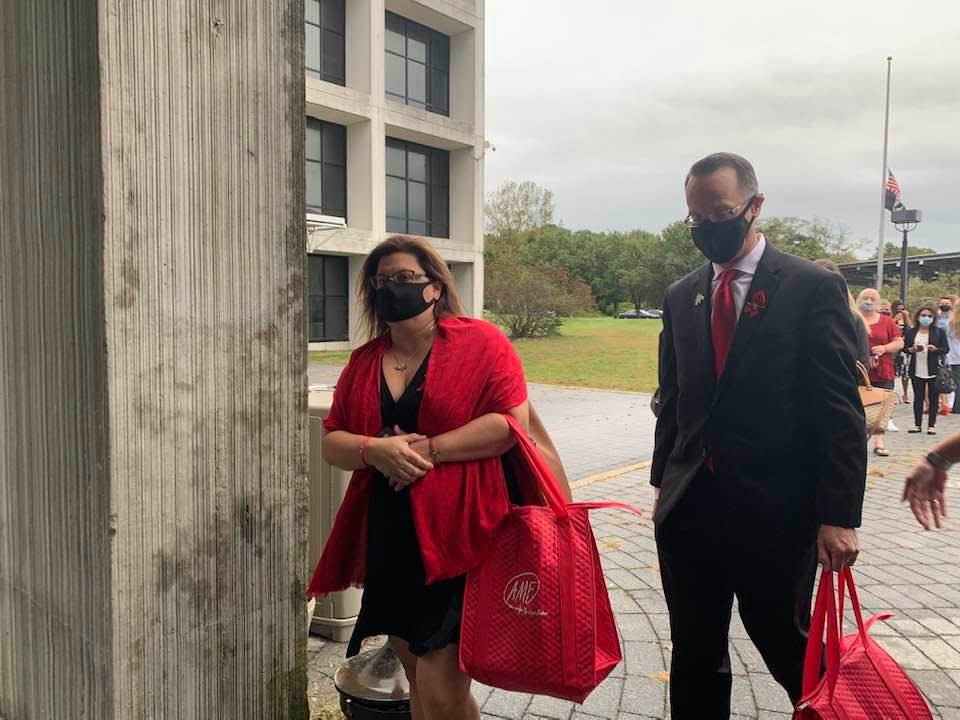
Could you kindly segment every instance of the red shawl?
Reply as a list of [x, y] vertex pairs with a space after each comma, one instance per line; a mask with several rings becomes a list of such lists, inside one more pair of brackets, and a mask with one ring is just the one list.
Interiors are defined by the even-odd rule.
[[[520, 360], [506, 336], [493, 324], [472, 318], [450, 317], [440, 319], [429, 362], [418, 420], [420, 433], [431, 437], [451, 431], [487, 413], [504, 413], [526, 401], [526, 385]], [[428, 584], [462, 575], [481, 560], [498, 525], [510, 510], [500, 457], [461, 463], [441, 463], [411, 487], [412, 512]], [[306, 594], [319, 597], [351, 586], [362, 587], [365, 579], [369, 493], [375, 470], [369, 468], [355, 471]], [[389, 346], [388, 336], [382, 336], [354, 351], [338, 383], [325, 427], [328, 432], [340, 430], [373, 436], [381, 430], [380, 385], [382, 357]]]

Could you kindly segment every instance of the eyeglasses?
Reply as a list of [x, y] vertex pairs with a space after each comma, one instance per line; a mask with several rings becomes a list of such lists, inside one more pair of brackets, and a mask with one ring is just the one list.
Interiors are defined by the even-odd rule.
[[741, 204], [729, 209], [726, 209], [714, 215], [704, 218], [690, 214], [682, 221], [690, 228], [697, 228], [712, 223], [718, 223], [733, 219], [741, 215], [746, 213], [760, 195], [753, 196]]
[[409, 284], [428, 277], [425, 273], [419, 273], [409, 270], [403, 270], [391, 275], [381, 274], [377, 274], [370, 279], [370, 283], [374, 289], [380, 289], [388, 282], [395, 282], [401, 284]]

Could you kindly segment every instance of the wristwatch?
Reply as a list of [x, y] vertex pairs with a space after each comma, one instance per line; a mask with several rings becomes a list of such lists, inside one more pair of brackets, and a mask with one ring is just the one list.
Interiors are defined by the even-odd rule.
[[925, 458], [928, 463], [935, 468], [948, 473], [953, 464], [949, 462], [939, 454], [933, 451], [927, 453]]

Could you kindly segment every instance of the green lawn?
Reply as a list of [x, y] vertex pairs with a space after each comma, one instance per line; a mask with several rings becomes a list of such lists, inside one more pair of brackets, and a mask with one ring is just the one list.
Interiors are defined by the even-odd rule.
[[[620, 390], [652, 392], [657, 386], [657, 345], [661, 322], [654, 320], [621, 320], [605, 318], [577, 318], [564, 321], [560, 337], [517, 340], [515, 344], [524, 364], [528, 380], [541, 383]], [[344, 352], [311, 352], [310, 362], [340, 365], [344, 364], [349, 354]]]

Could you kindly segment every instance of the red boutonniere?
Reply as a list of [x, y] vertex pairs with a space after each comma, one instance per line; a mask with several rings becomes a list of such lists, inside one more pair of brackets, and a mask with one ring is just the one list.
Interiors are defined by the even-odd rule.
[[743, 311], [747, 316], [752, 318], [757, 316], [762, 311], [767, 308], [765, 291], [759, 290], [752, 294], [750, 298], [746, 303]]

